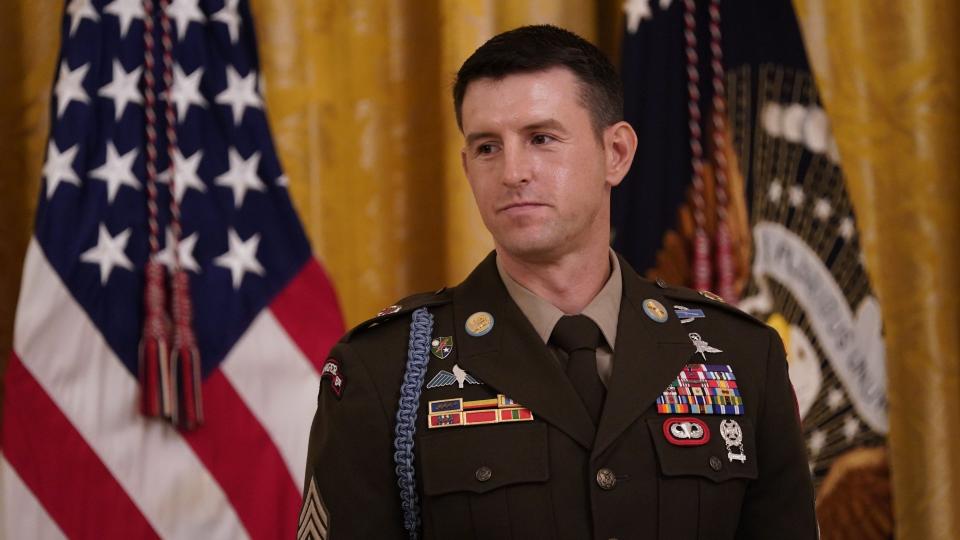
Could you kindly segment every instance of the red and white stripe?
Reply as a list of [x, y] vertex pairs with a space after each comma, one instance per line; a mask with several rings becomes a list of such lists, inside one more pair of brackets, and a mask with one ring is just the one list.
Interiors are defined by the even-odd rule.
[[0, 538], [286, 538], [295, 537], [307, 442], [319, 381], [318, 370], [328, 350], [344, 329], [334, 294], [320, 266], [312, 259], [249, 328], [221, 364], [203, 383], [206, 422], [201, 429], [185, 434], [158, 420], [145, 418], [138, 411], [138, 381], [121, 362], [61, 280], [34, 239], [28, 249], [16, 319], [13, 354], [7, 370], [0, 475]]

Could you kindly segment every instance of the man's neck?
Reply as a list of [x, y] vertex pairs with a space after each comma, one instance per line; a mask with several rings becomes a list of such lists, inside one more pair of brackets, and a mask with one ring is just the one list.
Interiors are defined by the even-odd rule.
[[497, 255], [503, 269], [513, 280], [567, 314], [578, 314], [587, 306], [606, 284], [612, 270], [609, 257], [609, 248], [602, 243], [595, 248], [567, 254], [555, 261], [545, 262], [524, 260], [510, 255], [498, 247]]

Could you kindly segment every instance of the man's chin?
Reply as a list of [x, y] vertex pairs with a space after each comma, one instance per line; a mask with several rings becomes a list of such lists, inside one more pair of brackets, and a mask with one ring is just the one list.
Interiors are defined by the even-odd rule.
[[514, 237], [498, 238], [496, 243], [500, 251], [515, 259], [532, 262], [546, 261], [553, 260], [562, 250], [562, 243], [550, 238], [534, 237], [527, 234], [522, 237]]

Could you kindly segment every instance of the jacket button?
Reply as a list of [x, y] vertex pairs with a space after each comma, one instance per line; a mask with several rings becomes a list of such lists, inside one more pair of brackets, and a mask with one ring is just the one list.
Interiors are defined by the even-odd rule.
[[608, 468], [600, 468], [596, 475], [596, 481], [599, 487], [604, 490], [612, 490], [616, 484], [616, 477], [613, 471]]
[[491, 479], [492, 475], [492, 471], [489, 467], [485, 466], [480, 466], [475, 472], [475, 478], [480, 482], [485, 482]]
[[716, 456], [711, 456], [709, 460], [709, 464], [711, 468], [715, 471], [719, 472], [722, 467], [722, 461]]
[[667, 285], [665, 281], [661, 278], [657, 278], [656, 283], [657, 286], [662, 289], [666, 289]]

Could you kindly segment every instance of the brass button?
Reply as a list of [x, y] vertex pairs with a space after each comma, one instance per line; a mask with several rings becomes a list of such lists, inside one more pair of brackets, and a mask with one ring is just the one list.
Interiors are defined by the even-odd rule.
[[616, 477], [613, 471], [608, 468], [600, 468], [596, 475], [596, 481], [599, 487], [604, 490], [612, 490], [616, 484]]
[[715, 471], [719, 472], [722, 467], [722, 461], [716, 456], [711, 456], [709, 460], [710, 467]]
[[489, 467], [485, 466], [480, 466], [475, 472], [475, 478], [480, 482], [485, 482], [491, 479], [492, 475], [492, 471]]

